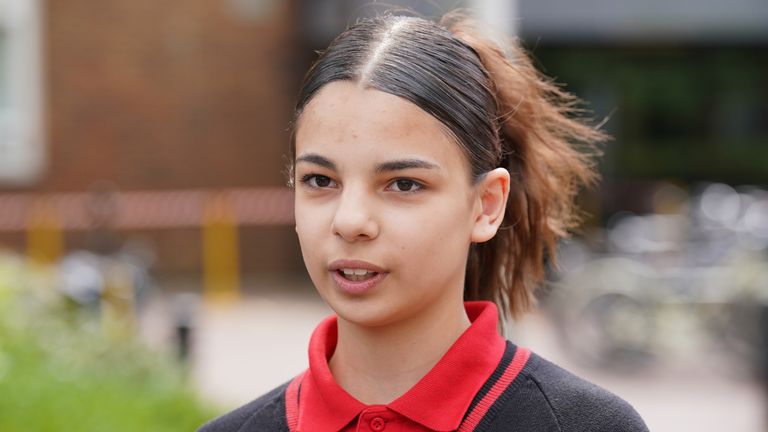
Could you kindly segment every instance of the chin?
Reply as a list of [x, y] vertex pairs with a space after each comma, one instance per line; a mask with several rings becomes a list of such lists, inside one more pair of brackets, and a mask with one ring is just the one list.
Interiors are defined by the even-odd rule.
[[341, 320], [363, 327], [379, 327], [389, 325], [402, 319], [402, 313], [398, 313], [398, 307], [394, 302], [381, 298], [341, 298], [337, 295], [332, 298], [324, 297], [326, 302]]
[[313, 282], [319, 294], [323, 300], [334, 312], [340, 319], [364, 327], [378, 327], [397, 321], [398, 311], [402, 307], [387, 294], [388, 286], [379, 286], [375, 292], [371, 292], [361, 295], [353, 295], [345, 293], [338, 288], [332, 278], [325, 275], [317, 280], [313, 277]]

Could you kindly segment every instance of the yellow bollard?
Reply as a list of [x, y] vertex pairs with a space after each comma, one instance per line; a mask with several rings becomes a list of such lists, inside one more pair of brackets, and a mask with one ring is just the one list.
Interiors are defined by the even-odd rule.
[[129, 265], [118, 260], [107, 260], [103, 267], [103, 274], [105, 283], [101, 301], [101, 318], [102, 328], [109, 337], [116, 340], [128, 340], [135, 334], [136, 325], [135, 318], [136, 314], [134, 300], [134, 275]]
[[38, 264], [52, 264], [58, 261], [62, 254], [64, 241], [57, 207], [52, 203], [50, 198], [41, 197], [32, 205], [27, 215], [27, 256], [34, 262]]
[[219, 193], [215, 195], [206, 203], [203, 216], [202, 231], [202, 242], [204, 285], [204, 297], [207, 302], [221, 304], [231, 304], [238, 300], [240, 295], [239, 264], [239, 246], [236, 219], [232, 205], [228, 195]]

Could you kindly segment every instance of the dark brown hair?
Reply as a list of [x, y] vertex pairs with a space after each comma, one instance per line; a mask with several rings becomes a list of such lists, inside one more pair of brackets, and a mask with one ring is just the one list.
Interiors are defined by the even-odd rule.
[[[531, 306], [534, 290], [543, 279], [545, 251], [554, 262], [556, 241], [578, 222], [573, 201], [579, 187], [596, 179], [591, 158], [595, 153], [593, 144], [604, 137], [601, 133], [574, 117], [577, 100], [538, 73], [525, 52], [513, 42], [506, 53], [500, 46], [481, 35], [469, 18], [460, 11], [445, 16], [439, 23], [416, 17], [389, 15], [360, 21], [339, 35], [321, 55], [307, 73], [296, 106], [294, 124], [298, 122], [305, 106], [323, 86], [333, 81], [348, 80], [406, 99], [441, 121], [448, 133], [462, 149], [469, 162], [474, 182], [494, 168], [503, 167], [509, 170], [511, 177], [509, 201], [500, 231], [488, 242], [472, 245], [468, 257], [464, 296], [468, 300], [493, 300], [516, 318]], [[295, 146], [291, 142], [291, 160], [295, 159]]]

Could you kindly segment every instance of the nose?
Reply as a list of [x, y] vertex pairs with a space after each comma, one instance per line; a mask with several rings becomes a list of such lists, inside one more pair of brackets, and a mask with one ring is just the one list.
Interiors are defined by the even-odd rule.
[[366, 198], [364, 192], [347, 189], [341, 193], [332, 224], [333, 233], [348, 242], [371, 240], [377, 237], [379, 233], [379, 225], [375, 217], [370, 200]]

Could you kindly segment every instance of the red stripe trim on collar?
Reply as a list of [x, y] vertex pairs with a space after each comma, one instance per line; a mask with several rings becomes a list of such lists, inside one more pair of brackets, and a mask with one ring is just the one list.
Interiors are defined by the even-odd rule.
[[527, 362], [530, 356], [530, 351], [524, 348], [518, 347], [512, 360], [505, 370], [502, 375], [483, 398], [481, 399], [459, 427], [458, 432], [462, 432], [473, 431], [494, 403], [516, 378]]
[[285, 393], [285, 409], [286, 421], [290, 432], [296, 432], [297, 430], [299, 409], [298, 407], [299, 403], [298, 399], [299, 395], [299, 388], [306, 372], [304, 372], [294, 378], [288, 386]]

